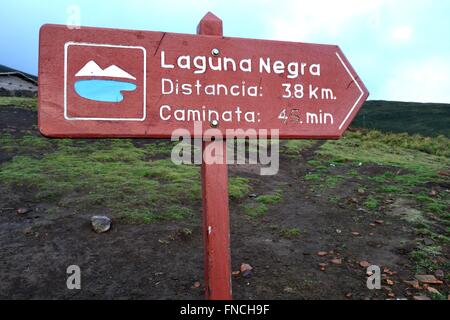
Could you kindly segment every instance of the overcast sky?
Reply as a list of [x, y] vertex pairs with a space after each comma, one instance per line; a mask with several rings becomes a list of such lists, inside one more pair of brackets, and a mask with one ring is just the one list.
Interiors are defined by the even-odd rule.
[[225, 36], [284, 40], [306, 42], [335, 44], [339, 45], [371, 93], [370, 99], [450, 103], [450, 1], [446, 0], [245, 0], [166, 0], [162, 1], [138, 0], [5, 0], [1, 4], [0, 19], [0, 63], [30, 73], [37, 74], [38, 52], [38, 30], [43, 23], [67, 24], [74, 5], [80, 9], [81, 25], [90, 26], [188, 33], [195, 33], [197, 23], [207, 11], [212, 11], [224, 21]]

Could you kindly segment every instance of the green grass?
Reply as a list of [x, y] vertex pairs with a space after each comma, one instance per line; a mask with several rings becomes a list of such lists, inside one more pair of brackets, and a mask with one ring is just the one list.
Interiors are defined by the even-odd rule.
[[321, 174], [317, 173], [309, 173], [305, 175], [304, 178], [307, 181], [320, 181], [322, 178]]
[[265, 216], [268, 211], [268, 206], [263, 203], [247, 203], [243, 205], [244, 214], [252, 218], [258, 218], [264, 216]]
[[258, 196], [255, 200], [260, 203], [267, 205], [272, 205], [279, 204], [282, 200], [283, 199], [281, 191], [276, 191], [276, 192], [272, 194], [262, 195]]
[[252, 218], [256, 218], [264, 216], [268, 212], [269, 208], [280, 203], [283, 198], [281, 189], [276, 189], [273, 193], [262, 195], [260, 195], [253, 199], [249, 200], [241, 206], [243, 209], [245, 215]]
[[94, 207], [101, 207], [111, 212], [115, 217], [130, 216], [130, 209], [133, 215], [145, 217], [150, 213], [175, 218], [180, 215], [168, 210], [174, 205], [181, 205], [186, 202], [191, 203], [201, 200], [199, 167], [187, 165], [178, 166], [173, 164], [169, 159], [150, 161], [145, 160], [147, 156], [145, 149], [136, 148], [129, 140], [100, 140], [95, 143], [74, 142], [70, 144], [62, 143], [56, 147], [56, 151], [48, 154], [39, 159], [28, 156], [18, 156], [1, 166], [0, 180], [11, 187], [26, 188], [31, 188], [35, 190], [35, 201], [44, 201], [53, 202], [63, 207], [70, 207], [79, 210], [90, 210]]
[[401, 191], [401, 188], [397, 187], [398, 186], [389, 185], [387, 186], [385, 186], [381, 188], [381, 192], [386, 193], [397, 193]]
[[443, 215], [448, 209], [448, 208], [447, 204], [435, 201], [425, 206], [426, 210], [431, 211], [429, 212], [435, 213], [439, 215]]
[[436, 258], [442, 255], [442, 250], [441, 246], [436, 245], [432, 246], [423, 246], [421, 245], [415, 250], [410, 253], [410, 257], [415, 264], [416, 270], [419, 273], [424, 272], [424, 273], [436, 271], [438, 268], [442, 267], [447, 270], [446, 266], [439, 266], [436, 262]]
[[397, 175], [395, 173], [389, 172], [379, 176], [367, 177], [371, 180], [377, 183], [388, 183], [406, 191], [410, 190], [412, 187], [432, 181], [441, 181], [445, 178], [440, 177], [438, 173], [441, 171], [446, 171], [450, 166], [450, 160], [449, 156], [450, 148], [450, 139], [441, 136], [436, 138], [429, 138], [417, 136], [408, 136], [404, 134], [386, 134], [376, 131], [360, 131], [356, 132], [347, 132], [341, 140], [333, 141], [329, 141], [322, 145], [317, 152], [318, 159], [323, 161], [349, 163], [378, 164], [406, 169], [407, 174]]
[[286, 229], [282, 229], [280, 233], [283, 238], [288, 239], [293, 239], [299, 237], [301, 233], [299, 228], [288, 228]]
[[36, 110], [37, 108], [37, 98], [33, 98], [13, 97], [0, 97], [0, 106], [14, 106], [18, 107], [32, 110]]
[[126, 209], [123, 213], [120, 218], [124, 221], [131, 224], [146, 224], [151, 223], [157, 221], [162, 221], [166, 220], [173, 221], [181, 220], [185, 219], [193, 215], [192, 209], [178, 205], [170, 205], [170, 206], [161, 211], [162, 212], [131, 209]]
[[364, 203], [364, 206], [369, 209], [374, 210], [372, 209], [377, 209], [379, 206], [379, 200], [374, 197], [375, 196], [369, 195]]
[[26, 135], [22, 137], [15, 137], [10, 134], [0, 133], [0, 150], [4, 152], [10, 153], [25, 154], [49, 151], [53, 150], [54, 146], [56, 146], [59, 140], [51, 140], [45, 139], [41, 137], [30, 135]]
[[250, 179], [239, 177], [230, 177], [229, 180], [229, 194], [230, 198], [235, 199], [241, 199], [247, 196], [251, 190]]
[[[173, 146], [173, 142], [165, 141], [136, 147], [131, 140], [123, 139], [88, 140], [50, 139], [29, 135], [17, 137], [2, 133], [0, 137], [0, 150], [19, 154], [14, 158], [0, 167], [0, 181], [12, 189], [16, 187], [34, 190], [34, 201], [44, 201], [55, 204], [59, 207], [70, 207], [80, 211], [87, 211], [94, 207], [103, 209], [117, 217], [133, 223], [139, 222], [144, 223], [160, 220], [177, 220], [189, 216], [189, 207], [201, 200], [201, 190], [200, 167], [191, 165], [174, 165], [169, 158]], [[229, 193], [231, 198], [238, 199], [246, 197], [251, 189], [249, 178], [229, 177]], [[155, 157], [161, 160], [150, 160]]]
[[280, 152], [283, 154], [290, 156], [298, 156], [302, 150], [309, 148], [313, 146], [315, 142], [314, 140], [285, 140], [281, 145]]

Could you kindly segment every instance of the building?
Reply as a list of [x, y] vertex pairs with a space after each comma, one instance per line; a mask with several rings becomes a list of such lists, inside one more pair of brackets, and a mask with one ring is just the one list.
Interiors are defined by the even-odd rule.
[[10, 96], [29, 97], [33, 97], [37, 95], [38, 87], [38, 82], [37, 77], [2, 65], [0, 65], [0, 96]]

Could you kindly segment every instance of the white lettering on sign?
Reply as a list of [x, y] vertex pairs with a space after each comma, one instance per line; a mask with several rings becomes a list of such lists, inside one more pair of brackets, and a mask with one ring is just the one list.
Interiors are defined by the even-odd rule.
[[218, 111], [204, 106], [199, 109], [188, 107], [189, 108], [181, 107], [176, 107], [168, 105], [162, 105], [159, 110], [159, 115], [161, 120], [166, 121], [172, 120], [186, 122], [184, 121], [193, 122], [209, 122], [216, 120], [226, 122], [240, 122], [253, 123], [260, 122], [259, 115], [261, 114], [254, 111], [242, 111], [240, 107], [238, 106], [232, 109], [223, 111]]
[[[192, 70], [194, 74], [204, 74], [207, 70], [216, 71], [226, 71], [251, 73], [255, 68], [255, 62], [252, 58], [238, 60], [228, 57], [216, 57], [196, 56], [184, 55], [176, 57], [167, 57], [166, 53], [163, 49], [161, 52], [161, 68], [166, 69], [172, 69], [176, 68], [188, 70]], [[294, 79], [307, 74], [313, 76], [321, 76], [321, 65], [317, 63], [309, 64], [305, 62], [299, 62], [293, 61], [286, 63], [281, 60], [276, 60], [272, 61], [271, 58], [266, 58], [260, 57], [257, 61], [257, 65], [256, 70], [262, 74], [286, 74], [289, 79]]]

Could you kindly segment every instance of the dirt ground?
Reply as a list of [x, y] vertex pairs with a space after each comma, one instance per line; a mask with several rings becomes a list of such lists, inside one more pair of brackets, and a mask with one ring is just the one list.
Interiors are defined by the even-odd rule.
[[[311, 191], [311, 182], [303, 179], [309, 168], [306, 162], [314, 156], [316, 145], [306, 150], [298, 158], [286, 157], [281, 158], [279, 175], [265, 178], [257, 174], [256, 166], [229, 166], [230, 174], [252, 178], [252, 193], [259, 194], [278, 188], [283, 190], [283, 201], [272, 207], [262, 219], [249, 219], [243, 213], [239, 201], [230, 202], [232, 268], [237, 271], [242, 263], [249, 263], [254, 269], [251, 277], [233, 276], [234, 299], [368, 299], [409, 298], [417, 292], [402, 281], [414, 279], [414, 267], [409, 259], [409, 253], [414, 249], [417, 238], [414, 228], [406, 223], [397, 213], [395, 203], [377, 212], [366, 211], [355, 204], [360, 196], [350, 184], [333, 191], [343, 202], [329, 203], [330, 192]], [[194, 218], [176, 222], [162, 221], [144, 225], [133, 225], [114, 223], [112, 230], [105, 234], [96, 234], [91, 230], [90, 217], [97, 212], [74, 213], [69, 207], [63, 215], [53, 216], [46, 214], [46, 204], [31, 201], [30, 190], [26, 186], [7, 194], [0, 188], [0, 299], [203, 299], [203, 252], [200, 202]], [[28, 130], [36, 134], [36, 113], [30, 110], [2, 107], [0, 111], [0, 129], [13, 135]], [[366, 270], [359, 265], [362, 260], [389, 269], [384, 275], [394, 282], [387, 286], [384, 278], [382, 290], [369, 290], [366, 285]], [[66, 267], [78, 264], [82, 271], [82, 290], [71, 291], [66, 288]], [[390, 171], [391, 167], [367, 165], [360, 168], [366, 175]], [[279, 230], [284, 228], [299, 228], [299, 236], [290, 238], [282, 237]], [[25, 215], [17, 215], [16, 210], [21, 207], [32, 208], [31, 212]], [[0, 164], [10, 160], [13, 155], [0, 152]], [[331, 259], [342, 259], [340, 264], [330, 263]], [[319, 263], [328, 263], [323, 272], [320, 268]], [[325, 257], [317, 256], [320, 251], [328, 252]], [[202, 284], [198, 289], [193, 284], [198, 281]], [[367, 188], [375, 182], [367, 181]], [[184, 233], [187, 227], [192, 233]]]

